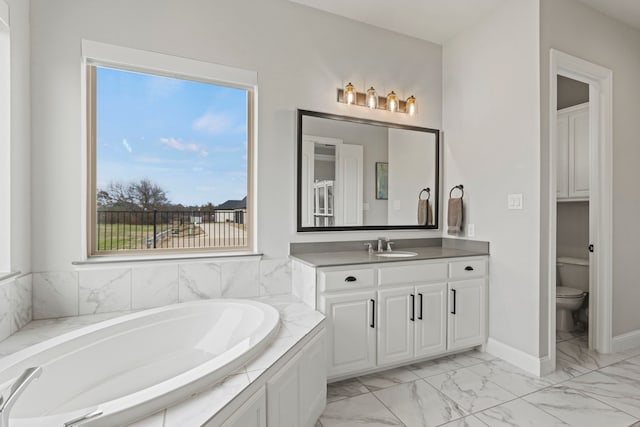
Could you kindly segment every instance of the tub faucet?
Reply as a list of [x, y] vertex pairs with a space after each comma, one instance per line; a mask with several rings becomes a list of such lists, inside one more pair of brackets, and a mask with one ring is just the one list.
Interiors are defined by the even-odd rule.
[[32, 367], [25, 370], [12, 386], [11, 385], [9, 395], [5, 401], [3, 396], [0, 396], [0, 427], [9, 427], [9, 420], [10, 412], [14, 404], [30, 383], [41, 375], [42, 371], [42, 367]]

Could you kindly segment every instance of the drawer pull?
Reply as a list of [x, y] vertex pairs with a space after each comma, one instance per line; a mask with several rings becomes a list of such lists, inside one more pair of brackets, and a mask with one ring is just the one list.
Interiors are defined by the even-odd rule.
[[411, 314], [410, 319], [411, 321], [415, 321], [415, 295], [413, 294], [410, 295], [411, 299]]
[[419, 320], [423, 320], [423, 294], [421, 293], [418, 294], [419, 298], [419, 313], [418, 318]]
[[370, 326], [371, 328], [375, 328], [375, 301], [374, 299], [370, 299], [371, 305], [371, 321]]
[[465, 269], [465, 271], [472, 271], [475, 269], [471, 266], [466, 266]]
[[345, 278], [345, 282], [353, 282], [357, 281], [357, 278], [353, 276], [349, 276]]
[[453, 308], [451, 312], [451, 314], [455, 315], [456, 313], [456, 289], [452, 289], [453, 297]]

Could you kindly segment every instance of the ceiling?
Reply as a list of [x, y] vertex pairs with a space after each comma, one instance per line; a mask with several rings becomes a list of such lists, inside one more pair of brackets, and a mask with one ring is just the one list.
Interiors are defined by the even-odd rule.
[[484, 17], [505, 0], [333, 0], [290, 0], [297, 3], [379, 27], [439, 44], [444, 42], [457, 34], [470, 25]]
[[[442, 44], [488, 14], [505, 0], [315, 0], [290, 0], [290, 1], [382, 28], [435, 43]], [[640, 0], [578, 0], [583, 3], [613, 18], [640, 29]]]

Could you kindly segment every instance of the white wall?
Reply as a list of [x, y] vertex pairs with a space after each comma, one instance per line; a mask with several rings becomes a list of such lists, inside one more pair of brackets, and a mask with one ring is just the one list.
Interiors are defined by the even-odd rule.
[[[71, 262], [83, 258], [82, 199], [83, 185], [82, 148], [85, 141], [81, 133], [80, 44], [82, 38], [113, 44], [187, 57], [257, 71], [259, 78], [258, 151], [258, 228], [259, 249], [268, 257], [281, 258], [287, 255], [289, 241], [332, 240], [376, 237], [374, 232], [296, 234], [295, 226], [295, 109], [301, 108], [437, 128], [441, 128], [441, 47], [308, 8], [283, 0], [190, 0], [177, 2], [169, 0], [110, 1], [102, 0], [33, 0], [31, 9], [32, 31], [32, 74], [33, 108], [33, 210], [40, 213], [32, 219], [34, 271], [71, 270]], [[337, 88], [350, 80], [360, 88], [372, 84], [382, 93], [393, 89], [404, 96], [414, 93], [420, 103], [420, 115], [414, 118], [339, 104], [335, 101]], [[388, 232], [392, 236], [439, 236], [439, 232], [399, 232]]]
[[[637, 140], [640, 133], [640, 122], [638, 118], [640, 109], [640, 31], [604, 15], [574, 0], [541, 0], [541, 34], [540, 53], [542, 158], [547, 158], [549, 125], [549, 49], [554, 48], [611, 69], [613, 73], [613, 330], [614, 336], [640, 329], [640, 318], [637, 314], [637, 303], [640, 299], [637, 269], [637, 243], [640, 238], [640, 225], [637, 220], [640, 209], [639, 174], [640, 145]], [[548, 165], [543, 164], [541, 188], [547, 188]], [[541, 315], [541, 330], [546, 333], [546, 315]], [[545, 277], [548, 266], [541, 264], [541, 277]], [[543, 231], [541, 247], [543, 251], [547, 244]], [[549, 208], [544, 203], [540, 208], [543, 215]], [[543, 223], [542, 231], [548, 226]], [[545, 261], [546, 253], [540, 258]]]
[[[10, 246], [11, 270], [20, 271], [24, 274], [31, 272], [31, 226], [30, 222], [31, 208], [31, 137], [30, 108], [31, 104], [30, 93], [30, 2], [23, 0], [7, 0], [9, 7], [9, 15], [11, 31], [10, 50], [11, 67], [10, 72], [10, 89], [11, 93], [10, 112], [10, 168], [6, 169], [10, 171], [10, 222], [11, 228]], [[0, 203], [7, 203], [4, 198]]]
[[[489, 301], [490, 311], [490, 338], [532, 356], [538, 356], [539, 278], [539, 171], [540, 167], [539, 138], [539, 28], [538, 1], [506, 1], [487, 18], [443, 45], [443, 98], [445, 218], [447, 193], [453, 185], [464, 184], [465, 222], [475, 224], [476, 239], [491, 241]], [[524, 210], [507, 210], [507, 195], [511, 193], [522, 193], [524, 200]]]

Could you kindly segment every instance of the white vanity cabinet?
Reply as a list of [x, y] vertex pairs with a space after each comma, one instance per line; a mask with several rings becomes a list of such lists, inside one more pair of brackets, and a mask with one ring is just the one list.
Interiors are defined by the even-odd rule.
[[579, 105], [559, 110], [557, 118], [557, 199], [562, 200], [587, 200], [589, 196], [589, 103]]
[[487, 256], [478, 257], [385, 263], [338, 267], [318, 268], [316, 273], [318, 309], [326, 315], [328, 378], [339, 378], [380, 368], [407, 363], [455, 350], [481, 345], [486, 341], [487, 304]]

